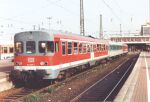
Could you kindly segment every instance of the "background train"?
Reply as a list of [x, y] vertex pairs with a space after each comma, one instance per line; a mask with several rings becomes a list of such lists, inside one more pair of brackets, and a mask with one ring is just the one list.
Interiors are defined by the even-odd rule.
[[98, 63], [103, 59], [108, 59], [114, 56], [124, 54], [128, 52], [128, 46], [124, 44], [118, 43], [110, 42], [107, 40], [101, 40], [89, 37], [83, 37], [83, 36], [68, 34], [70, 35], [62, 34], [50, 34], [49, 32], [43, 31], [29, 31], [27, 32], [22, 32], [15, 35], [14, 40], [15, 51], [14, 56], [15, 54], [14, 61], [14, 70], [13, 70], [10, 75], [11, 79], [15, 84], [18, 80], [20, 82], [33, 79], [35, 80], [46, 79], [56, 79], [61, 78], [70, 74], [78, 70], [94, 65]]
[[5, 60], [12, 58], [13, 60], [14, 52], [14, 45], [12, 44], [0, 44], [0, 60], [4, 60], [7, 59]]

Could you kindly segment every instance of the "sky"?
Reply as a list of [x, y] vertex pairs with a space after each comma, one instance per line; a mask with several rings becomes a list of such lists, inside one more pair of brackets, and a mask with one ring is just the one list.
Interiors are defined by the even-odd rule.
[[[15, 33], [23, 31], [31, 30], [35, 29], [37, 30], [40, 28], [59, 30], [71, 32], [78, 34], [80, 34], [80, 0], [0, 0], [0, 42], [10, 41], [9, 40], [13, 41], [13, 37]], [[132, 33], [139, 33], [141, 25], [142, 25], [149, 21], [149, 0], [83, 0], [84, 2], [84, 7], [85, 29], [85, 34], [87, 35], [91, 35], [95, 37], [99, 36], [100, 14], [102, 14], [103, 18], [103, 26], [104, 36], [106, 36], [115, 35], [120, 33], [120, 25], [121, 23], [122, 35], [128, 35]], [[47, 19], [50, 18], [52, 19]]]

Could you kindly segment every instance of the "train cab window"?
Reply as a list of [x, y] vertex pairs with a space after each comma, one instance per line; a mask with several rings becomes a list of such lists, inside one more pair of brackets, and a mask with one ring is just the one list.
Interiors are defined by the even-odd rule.
[[62, 42], [62, 55], [65, 55], [66, 53], [66, 43], [64, 42]]
[[7, 47], [4, 47], [4, 53], [8, 53]]
[[35, 53], [36, 49], [35, 48], [35, 41], [27, 41], [26, 44], [26, 53], [31, 54]]
[[9, 47], [9, 53], [13, 53], [13, 49], [14, 51], [13, 47]]
[[78, 54], [78, 43], [76, 42], [74, 42], [74, 54]]
[[40, 41], [39, 44], [39, 52], [42, 53], [54, 53], [54, 42], [52, 41]]
[[15, 52], [18, 53], [23, 53], [23, 43], [21, 42], [15, 42]]
[[55, 52], [59, 52], [59, 42], [55, 42]]
[[68, 54], [72, 54], [72, 42], [68, 42]]

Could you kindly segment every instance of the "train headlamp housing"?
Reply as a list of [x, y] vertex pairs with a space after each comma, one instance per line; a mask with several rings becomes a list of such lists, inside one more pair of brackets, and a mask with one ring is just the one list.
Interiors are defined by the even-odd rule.
[[48, 62], [42, 62], [44, 61], [40, 62], [40, 65], [43, 66], [47, 66], [48, 64]]
[[22, 64], [22, 62], [16, 62], [15, 65], [17, 66], [21, 66]]

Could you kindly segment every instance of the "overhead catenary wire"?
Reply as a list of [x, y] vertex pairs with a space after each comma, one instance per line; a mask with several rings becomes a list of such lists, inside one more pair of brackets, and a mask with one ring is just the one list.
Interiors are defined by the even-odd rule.
[[[45, 5], [40, 7], [39, 9], [41, 9], [49, 7], [49, 5], [54, 5], [62, 9], [70, 14], [75, 16], [78, 17], [79, 17], [79, 13], [75, 12], [70, 9], [67, 9], [69, 8], [62, 6], [64, 5], [62, 5], [58, 3], [64, 0], [50, 1], [52, 0], [46, 0], [48, 3]], [[22, 14], [11, 18], [8, 18], [0, 17], [0, 19], [2, 19], [15, 22], [22, 24], [32, 25], [31, 24], [33, 25], [35, 23], [31, 22], [26, 22], [19, 20], [14, 20], [18, 17], [23, 16]], [[115, 17], [116, 17], [119, 22], [121, 22], [121, 20], [116, 14], [113, 10], [112, 7], [111, 7], [103, 0], [104, 4], [107, 5], [107, 6], [111, 11]], [[88, 22], [93, 24], [97, 24], [97, 22], [85, 17], [87, 23]], [[34, 9], [30, 12], [28, 13], [34, 13], [38, 11], [37, 8], [35, 11]], [[72, 0], [69, 1], [74, 2]]]
[[108, 4], [103, 0], [101, 1], [108, 7], [110, 11], [116, 18], [119, 22], [121, 22], [121, 18], [118, 16], [117, 15], [113, 10], [113, 8], [108, 5], [110, 4]]
[[[0, 19], [8, 21], [10, 21], [22, 24], [26, 24], [29, 25], [34, 23], [32, 22], [25, 22], [22, 20], [16, 20], [16, 18], [22, 16], [26, 15], [28, 14], [21, 13], [20, 14], [10, 18], [6, 17], [8, 18], [4, 17], [0, 17]], [[32, 15], [33, 13], [38, 12], [40, 12], [36, 9], [33, 10], [33, 9], [29, 11], [28, 16], [30, 12]], [[40, 7], [39, 9], [42, 9], [48, 7], [49, 4], [47, 4], [45, 5]], [[55, 3], [63, 0], [58, 0], [54, 2], [52, 3]]]

